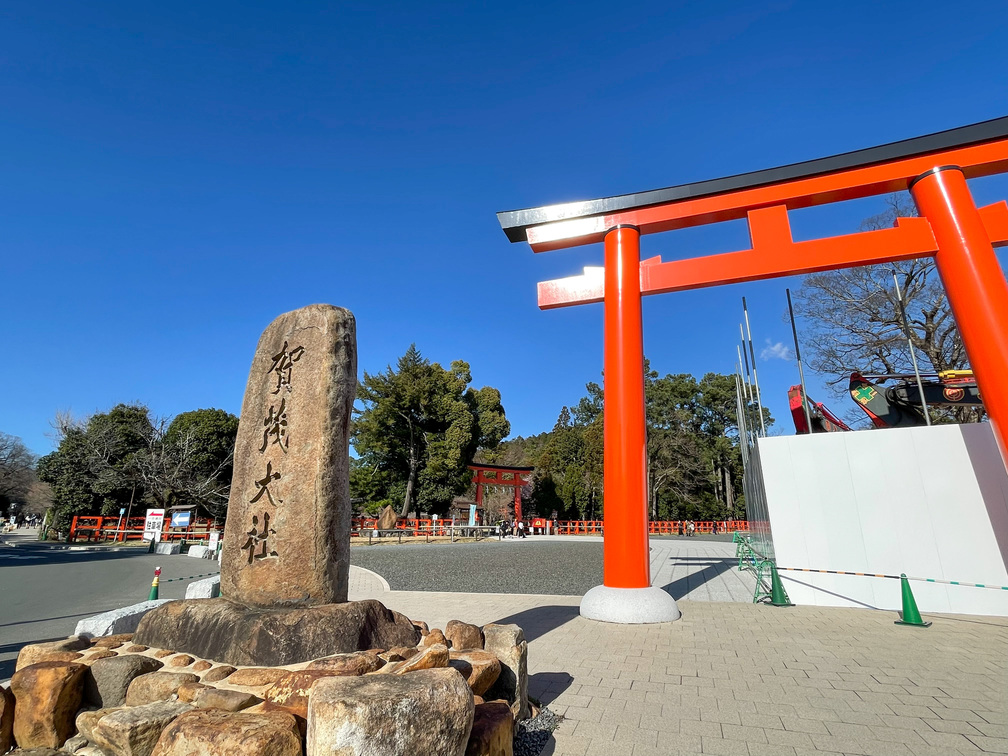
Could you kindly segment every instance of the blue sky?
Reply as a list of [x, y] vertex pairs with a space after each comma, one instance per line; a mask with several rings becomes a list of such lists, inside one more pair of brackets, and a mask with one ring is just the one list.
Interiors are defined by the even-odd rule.
[[[443, 364], [462, 358], [471, 364], [475, 384], [499, 387], [514, 435], [550, 430], [562, 405], [576, 402], [602, 365], [602, 306], [539, 312], [535, 283], [602, 262], [600, 246], [537, 255], [505, 239], [494, 212], [673, 185], [829, 155], [1005, 115], [1008, 109], [1004, 56], [1008, 3], [856, 3], [451, 4], [145, 3], [52, 4], [11, 2], [0, 5], [0, 252], [7, 383], [0, 430], [20, 436], [38, 453], [49, 452], [48, 420], [60, 408], [84, 415], [123, 401], [143, 401], [159, 416], [212, 405], [238, 413], [256, 338], [276, 314], [317, 301], [345, 306], [357, 316], [360, 370], [379, 371], [415, 342], [424, 355]], [[644, 307], [646, 352], [660, 372], [733, 371], [742, 296], [747, 296], [757, 349], [790, 339], [783, 288], [796, 279], [647, 298]], [[747, 247], [746, 227], [740, 222], [643, 238], [644, 256], [682, 257]], [[847, 232], [883, 207], [878, 198], [792, 213], [796, 239]], [[792, 432], [785, 395], [798, 373], [790, 360], [760, 361], [762, 391], [782, 430]], [[971, 184], [978, 204], [1008, 198], [1008, 179], [999, 176]]]

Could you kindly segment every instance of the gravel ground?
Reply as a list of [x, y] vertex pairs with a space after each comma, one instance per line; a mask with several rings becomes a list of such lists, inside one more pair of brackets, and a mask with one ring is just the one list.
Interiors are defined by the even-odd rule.
[[514, 756], [537, 756], [541, 753], [549, 739], [550, 734], [557, 728], [562, 718], [547, 708], [543, 708], [538, 716], [517, 723], [513, 740], [513, 750]]
[[522, 594], [581, 595], [602, 582], [602, 542], [578, 542], [536, 541], [534, 536], [522, 540], [487, 540], [475, 543], [379, 545], [353, 547], [350, 553], [350, 563], [376, 572], [387, 580], [392, 590]]

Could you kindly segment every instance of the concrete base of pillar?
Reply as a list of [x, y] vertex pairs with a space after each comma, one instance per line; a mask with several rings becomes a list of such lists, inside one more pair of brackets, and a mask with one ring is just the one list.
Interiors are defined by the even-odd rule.
[[601, 585], [589, 590], [582, 599], [580, 606], [580, 615], [586, 618], [606, 622], [622, 624], [637, 624], [671, 622], [680, 618], [681, 614], [674, 599], [662, 589], [656, 587], [638, 588], [613, 588]]

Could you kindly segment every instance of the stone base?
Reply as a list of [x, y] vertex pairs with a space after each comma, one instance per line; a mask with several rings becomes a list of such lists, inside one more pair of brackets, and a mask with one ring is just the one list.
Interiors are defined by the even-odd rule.
[[219, 598], [220, 576], [216, 575], [205, 579], [194, 581], [187, 586], [185, 596], [186, 599], [198, 599]]
[[637, 624], [671, 622], [679, 619], [681, 615], [674, 599], [662, 589], [656, 587], [638, 588], [613, 588], [601, 585], [589, 590], [582, 599], [580, 606], [580, 615], [588, 619], [620, 624]]
[[144, 602], [92, 616], [79, 621], [76, 626], [75, 635], [90, 637], [99, 637], [134, 632], [145, 615], [159, 606], [168, 603], [167, 599]]
[[420, 639], [420, 630], [404, 615], [391, 611], [378, 601], [369, 600], [300, 608], [263, 609], [250, 607], [222, 598], [172, 601], [147, 614], [140, 623], [134, 637], [134, 643], [174, 650], [233, 665], [276, 666], [299, 663], [331, 655], [378, 648], [414, 647]]

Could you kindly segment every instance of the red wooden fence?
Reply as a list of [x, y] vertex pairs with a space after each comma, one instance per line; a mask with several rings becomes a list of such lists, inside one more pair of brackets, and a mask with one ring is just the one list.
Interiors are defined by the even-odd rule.
[[[71, 527], [69, 541], [137, 541], [143, 538], [145, 517], [120, 518], [115, 516], [98, 517], [92, 516], [74, 516]], [[203, 541], [209, 539], [209, 531], [222, 529], [223, 523], [207, 518], [194, 518], [189, 528], [170, 528], [170, 518], [166, 518], [161, 533], [161, 540]], [[449, 536], [452, 523], [448, 520], [416, 519], [400, 519], [395, 528], [413, 536]], [[555, 533], [561, 535], [601, 535], [603, 531], [603, 520], [579, 521], [558, 521]], [[650, 521], [649, 533], [655, 535], [672, 535], [683, 532], [683, 521]], [[749, 530], [747, 521], [718, 521], [718, 533], [730, 533]], [[377, 529], [377, 519], [355, 518], [352, 522], [351, 536], [356, 536], [363, 530]], [[695, 533], [713, 533], [714, 521], [695, 521]], [[465, 523], [455, 523], [460, 527], [465, 527]]]
[[[146, 516], [128, 518], [115, 516], [74, 516], [70, 529], [69, 542], [84, 541], [90, 542], [103, 541], [142, 541]], [[192, 518], [191, 525], [187, 528], [170, 528], [170, 517], [165, 517], [161, 532], [161, 541], [184, 540], [192, 542], [208, 540], [210, 530], [223, 530], [223, 523], [210, 518]]]

